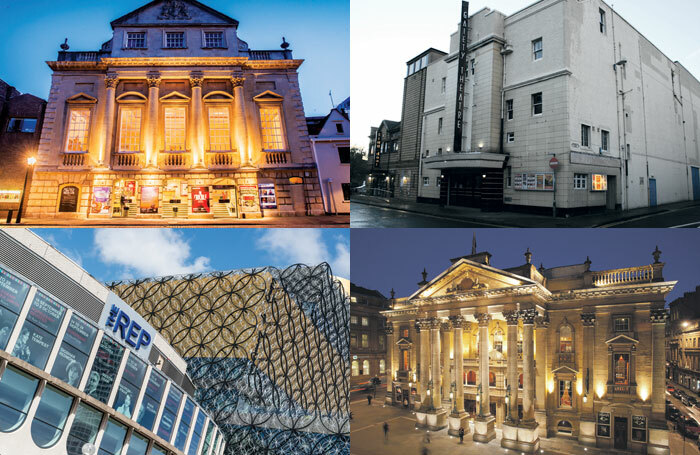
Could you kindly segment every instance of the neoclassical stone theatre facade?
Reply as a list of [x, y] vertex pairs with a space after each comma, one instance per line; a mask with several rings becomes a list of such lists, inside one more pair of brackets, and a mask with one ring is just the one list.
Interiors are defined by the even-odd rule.
[[297, 71], [303, 60], [295, 60], [284, 38], [280, 50], [253, 51], [237, 35], [238, 21], [193, 0], [156, 0], [112, 22], [113, 37], [96, 52], [70, 52], [64, 43], [56, 61], [46, 62], [53, 71], [52, 83], [27, 212], [28, 217], [87, 218], [145, 217], [192, 218], [249, 217], [323, 214], [323, 209], [316, 168], [304, 116]]
[[425, 271], [418, 291], [408, 297], [392, 299], [393, 309], [383, 312], [387, 318], [387, 403], [414, 409], [418, 427], [435, 430], [447, 427], [450, 434], [457, 434], [461, 426], [469, 433], [469, 419], [473, 419], [473, 440], [486, 443], [496, 437], [495, 427], [502, 428], [501, 446], [525, 452], [537, 452], [541, 438], [563, 437], [601, 448], [625, 450], [638, 453], [669, 454], [668, 433], [664, 415], [664, 363], [665, 297], [677, 282], [664, 280], [658, 247], [651, 265], [593, 272], [589, 258], [582, 264], [549, 268], [535, 268], [528, 248], [524, 265], [501, 270], [490, 265], [491, 254], [484, 252], [452, 259], [452, 266], [427, 283]]

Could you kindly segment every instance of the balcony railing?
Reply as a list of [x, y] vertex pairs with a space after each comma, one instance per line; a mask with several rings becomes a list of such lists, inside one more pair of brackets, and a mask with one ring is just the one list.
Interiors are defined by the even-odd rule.
[[[250, 50], [247, 51], [249, 59], [254, 60], [277, 60], [292, 59], [292, 52], [289, 50]], [[241, 54], [245, 57], [245, 51]]]
[[268, 166], [274, 166], [285, 165], [291, 163], [291, 152], [264, 152], [265, 159], [264, 160], [264, 164]]
[[102, 56], [109, 54], [107, 51], [107, 53], [98, 51], [89, 51], [85, 52], [81, 51], [59, 51], [58, 54], [58, 61], [64, 61], [87, 62], [98, 62]]
[[145, 153], [124, 153], [114, 155], [112, 159], [112, 168], [116, 170], [137, 170], [143, 168], [145, 165]]
[[190, 167], [191, 163], [191, 154], [188, 150], [187, 152], [160, 152], [158, 160], [158, 167], [162, 169], [186, 169]]
[[206, 165], [209, 169], [227, 169], [236, 168], [240, 166], [240, 157], [239, 153], [234, 151], [235, 152], [209, 152], [205, 155]]
[[597, 272], [592, 272], [593, 276], [593, 284], [596, 286], [605, 286], [629, 284], [634, 283], [649, 282], [653, 281], [654, 275], [654, 269], [651, 265], [645, 266], [609, 270]]
[[574, 364], [575, 360], [574, 353], [559, 353], [558, 356], [560, 365], [564, 364], [568, 364], [570, 365]]
[[65, 168], [81, 168], [87, 166], [89, 161], [87, 153], [65, 153], [62, 155], [61, 166]]

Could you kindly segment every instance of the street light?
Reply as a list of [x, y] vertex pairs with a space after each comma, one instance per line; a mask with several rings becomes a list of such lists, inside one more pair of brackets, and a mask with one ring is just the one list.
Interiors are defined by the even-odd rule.
[[21, 196], [20, 204], [18, 213], [16, 221], [17, 224], [21, 223], [21, 219], [24, 202], [29, 172], [31, 168], [32, 171], [36, 162], [36, 157], [28, 157], [27, 162], [28, 166], [26, 170], [24, 184]]

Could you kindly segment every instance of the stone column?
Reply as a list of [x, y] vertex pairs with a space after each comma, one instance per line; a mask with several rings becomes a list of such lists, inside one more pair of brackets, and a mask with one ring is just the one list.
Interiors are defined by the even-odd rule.
[[205, 167], [204, 158], [204, 136], [205, 132], [204, 123], [204, 114], [202, 96], [202, 91], [203, 75], [199, 72], [193, 72], [190, 76], [190, 83], [192, 90], [191, 109], [190, 120], [189, 124], [192, 132], [191, 139], [192, 154], [194, 167], [201, 168]]
[[517, 423], [518, 419], [518, 387], [519, 383], [518, 366], [517, 364], [518, 360], [517, 343], [518, 337], [518, 325], [519, 315], [518, 311], [504, 311], [503, 314], [506, 319], [507, 325], [507, 374], [506, 372], [507, 383], [510, 388], [510, 392], [509, 405], [507, 411], [506, 423], [513, 424]]
[[441, 348], [440, 344], [440, 329], [441, 323], [437, 320], [433, 320], [430, 331], [431, 345], [431, 375], [432, 385], [431, 396], [434, 408], [439, 409], [442, 407], [441, 392], [440, 383], [441, 379], [440, 358], [440, 352]]
[[159, 86], [161, 82], [160, 72], [153, 72], [147, 74], [147, 82], [149, 87], [148, 108], [146, 114], [144, 134], [144, 143], [146, 155], [146, 166], [157, 166], [158, 162], [158, 153], [159, 145], [157, 139], [159, 109]]
[[386, 340], [386, 351], [387, 363], [385, 372], [386, 372], [386, 388], [385, 404], [393, 404], [393, 374], [398, 368], [394, 354], [394, 348], [395, 344], [394, 337], [394, 330], [392, 322], [387, 321], [385, 326]]
[[535, 367], [534, 362], [534, 323], [538, 312], [534, 309], [521, 310], [521, 316], [523, 320], [523, 418], [518, 427], [518, 450], [524, 452], [533, 453], [539, 449], [538, 423], [535, 419], [534, 406]]
[[242, 73], [235, 73], [231, 79], [233, 87], [234, 102], [233, 109], [233, 125], [234, 131], [232, 136], [234, 139], [234, 143], [239, 152], [241, 165], [251, 166], [252, 162], [251, 150], [249, 148], [246, 118], [245, 106], [244, 87], [243, 87], [245, 79]]
[[452, 407], [448, 419], [448, 434], [455, 436], [459, 436], [459, 429], [463, 428], [465, 433], [469, 433], [468, 415], [464, 409], [463, 361], [463, 329], [465, 325], [465, 319], [460, 315], [449, 317], [452, 329], [453, 347], [453, 373], [451, 376], [452, 381], [450, 385], [454, 384], [455, 389]]
[[442, 360], [441, 388], [442, 392], [442, 400], [445, 401], [450, 400], [450, 393], [453, 392], [451, 382], [450, 375], [452, 364], [451, 353], [452, 355], [452, 332], [450, 331], [451, 325], [447, 322], [443, 322], [441, 325], [441, 338]]
[[104, 143], [104, 148], [99, 159], [99, 166], [109, 166], [111, 160], [112, 146], [114, 133], [115, 113], [115, 94], [117, 85], [119, 80], [117, 75], [113, 73], [108, 73], [105, 77], [106, 96], [105, 105], [105, 113], [103, 121], [103, 131], [105, 136]]
[[595, 428], [594, 403], [593, 364], [594, 351], [595, 323], [595, 313], [591, 312], [586, 312], [580, 314], [582, 325], [582, 365], [581, 369], [582, 389], [583, 395], [581, 407], [581, 415], [579, 437], [579, 441], [584, 444], [594, 445], [596, 441]]
[[651, 414], [648, 426], [649, 433], [648, 438], [649, 442], [647, 450], [648, 453], [669, 454], [669, 433], [665, 418], [665, 329], [667, 313], [663, 307], [650, 309], [650, 315], [652, 342], [652, 360], [651, 371], [652, 375], [651, 392]]
[[494, 423], [495, 419], [490, 412], [489, 373], [488, 327], [491, 319], [491, 314], [481, 313], [475, 315], [479, 325], [479, 375], [480, 399], [477, 405], [477, 416], [475, 420], [473, 440], [479, 442], [488, 442], [495, 438], [495, 434]]
[[430, 338], [429, 319], [418, 319], [416, 325], [420, 334], [420, 370], [419, 374], [421, 401], [421, 410], [426, 410], [432, 407], [432, 402], [427, 394], [428, 386], [430, 379]]

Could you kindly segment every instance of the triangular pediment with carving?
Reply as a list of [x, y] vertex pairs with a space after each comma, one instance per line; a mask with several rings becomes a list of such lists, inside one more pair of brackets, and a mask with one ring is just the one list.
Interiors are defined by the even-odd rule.
[[119, 26], [181, 24], [197, 24], [238, 26], [238, 21], [195, 0], [155, 0], [111, 22], [112, 27]]
[[533, 281], [510, 273], [464, 259], [462, 259], [430, 282], [412, 296], [412, 298], [428, 298], [446, 296], [467, 292], [506, 289], [526, 285], [535, 284]]
[[404, 337], [402, 337], [395, 343], [399, 346], [410, 347], [412, 344], [412, 342], [408, 339]]

